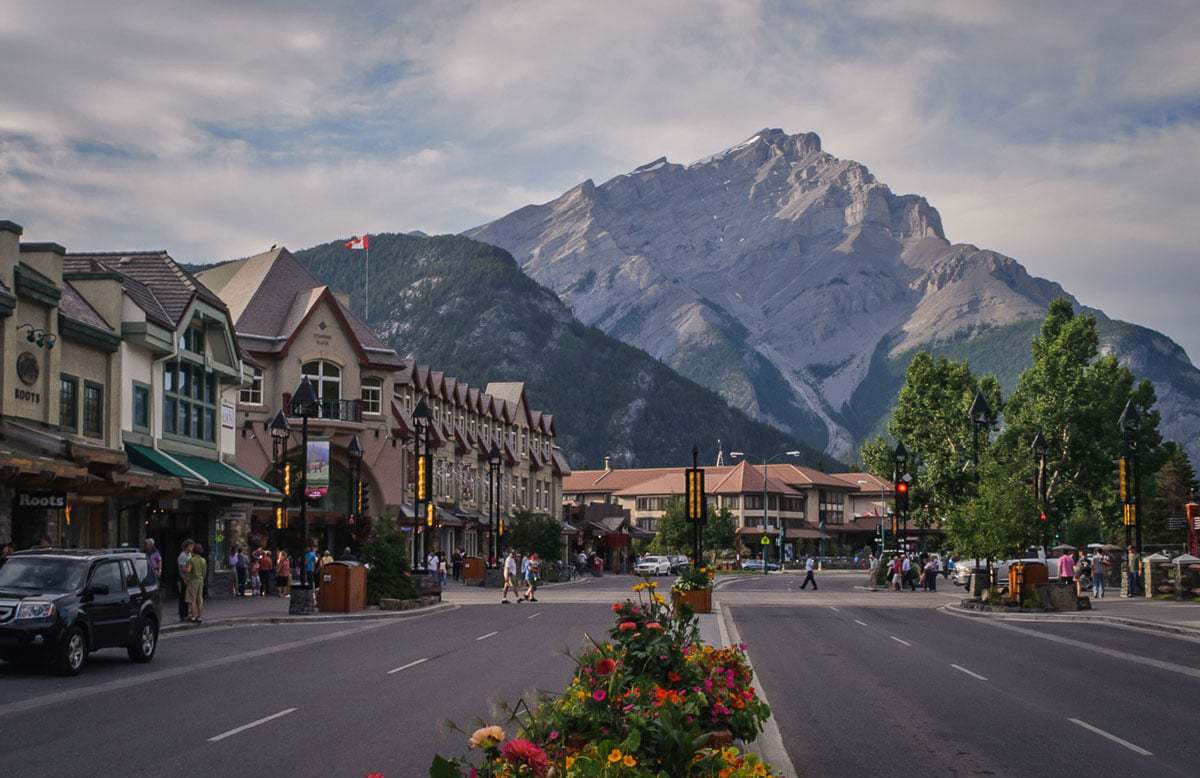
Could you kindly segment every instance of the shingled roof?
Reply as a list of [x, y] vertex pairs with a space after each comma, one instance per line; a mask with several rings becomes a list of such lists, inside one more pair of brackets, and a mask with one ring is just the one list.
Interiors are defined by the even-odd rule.
[[61, 288], [61, 295], [59, 303], [59, 312], [66, 317], [98, 329], [112, 333], [113, 329], [105, 319], [87, 302], [69, 282], [64, 282]]
[[[133, 301], [147, 313], [148, 319], [153, 314], [161, 319], [157, 322], [175, 329], [195, 297], [220, 310], [228, 310], [224, 302], [202, 282], [175, 262], [166, 251], [149, 251], [145, 252], [85, 252], [69, 253], [64, 256], [64, 272], [114, 272], [137, 283], [123, 286]], [[145, 289], [135, 288], [138, 283]]]

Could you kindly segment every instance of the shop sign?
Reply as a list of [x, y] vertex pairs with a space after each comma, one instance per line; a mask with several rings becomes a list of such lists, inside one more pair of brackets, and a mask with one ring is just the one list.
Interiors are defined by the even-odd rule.
[[64, 509], [67, 504], [66, 493], [51, 491], [31, 491], [27, 492], [17, 492], [14, 499], [14, 508], [31, 510], [44, 509]]
[[235, 427], [236, 421], [235, 407], [231, 404], [223, 403], [221, 409], [222, 426], [225, 428], [232, 429]]
[[308, 441], [307, 454], [306, 497], [311, 500], [318, 500], [322, 498], [328, 493], [330, 481], [330, 442], [326, 440]]

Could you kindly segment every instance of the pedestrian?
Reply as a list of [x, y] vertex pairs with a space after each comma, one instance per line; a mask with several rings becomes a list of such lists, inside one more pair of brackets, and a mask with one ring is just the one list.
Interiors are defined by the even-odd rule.
[[894, 591], [901, 591], [903, 579], [902, 563], [899, 554], [893, 556], [890, 566], [890, 573], [889, 577]]
[[[155, 580], [161, 580], [162, 572], [162, 554], [157, 550], [155, 541], [151, 538], [146, 538], [144, 542], [144, 549], [149, 571], [152, 572]], [[4, 547], [11, 550], [11, 543]]]
[[202, 623], [203, 595], [205, 581], [207, 574], [207, 561], [203, 556], [203, 547], [199, 544], [195, 544], [186, 569], [187, 583], [187, 597], [189, 608], [189, 620], [197, 624]]
[[948, 578], [951, 574], [954, 568], [954, 560], [948, 553], [943, 562], [942, 574], [943, 578]]
[[315, 544], [311, 544], [304, 554], [302, 573], [302, 584], [306, 584], [311, 588], [316, 588], [316, 573], [318, 557]]
[[439, 558], [438, 565], [438, 570], [441, 586], [445, 587], [447, 583], [447, 577], [448, 567], [445, 555], [443, 555]]
[[901, 570], [901, 578], [902, 584], [907, 584], [911, 591], [916, 591], [916, 584], [913, 577], [912, 562], [909, 554], [902, 555]]
[[291, 565], [289, 557], [285, 550], [280, 550], [278, 562], [276, 566], [276, 578], [277, 592], [282, 599], [290, 596], [291, 573]]
[[1063, 553], [1058, 560], [1058, 571], [1060, 583], [1064, 585], [1068, 585], [1073, 584], [1075, 567], [1075, 561], [1072, 553]]
[[272, 555], [269, 549], [264, 548], [259, 550], [260, 555], [259, 562], [260, 595], [266, 598], [269, 594], [269, 587], [271, 579], [273, 575], [274, 568]]
[[454, 580], [461, 581], [462, 570], [464, 553], [462, 549], [457, 549], [452, 556], [452, 573]]
[[932, 592], [936, 592], [937, 580], [939, 569], [939, 564], [936, 557], [930, 557], [925, 566], [925, 580], [926, 590]]
[[517, 604], [521, 601], [517, 588], [516, 580], [517, 570], [517, 565], [514, 551], [510, 548], [508, 551], [503, 564], [503, 581], [502, 604], [508, 604], [508, 593], [511, 587], [513, 593], [517, 598]]
[[350, 546], [345, 546], [336, 561], [341, 561], [356, 562], [357, 560]]
[[814, 572], [815, 567], [813, 557], [810, 555], [806, 556], [805, 567], [806, 575], [801, 590], [805, 590], [810, 582], [812, 584], [814, 591], [818, 590], [817, 582], [815, 581]]
[[1128, 581], [1127, 594], [1128, 597], [1135, 597], [1142, 594], [1141, 577], [1141, 559], [1134, 546], [1130, 545], [1127, 550]]
[[426, 568], [429, 573], [437, 579], [439, 576], [439, 559], [437, 550], [432, 550], [427, 557], [426, 562]]
[[194, 541], [187, 539], [182, 545], [180, 553], [177, 558], [177, 577], [176, 587], [178, 594], [178, 607], [179, 621], [188, 621], [190, 614], [190, 608], [188, 604], [187, 572], [195, 545]]
[[1076, 571], [1077, 593], [1082, 595], [1086, 589], [1090, 589], [1092, 585], [1092, 566], [1090, 558], [1085, 552], [1077, 552]]
[[1096, 549], [1091, 559], [1091, 564], [1092, 572], [1091, 576], [1093, 596], [1099, 599], [1104, 598], [1105, 584], [1105, 569], [1106, 559], [1101, 549]]
[[255, 597], [260, 596], [261, 584], [260, 568], [259, 565], [260, 557], [256, 555], [251, 558], [247, 573], [250, 590], [250, 596]]
[[522, 567], [522, 571], [526, 586], [526, 591], [524, 597], [525, 601], [536, 601], [535, 592], [539, 567], [538, 557], [536, 553], [530, 553], [524, 560]]

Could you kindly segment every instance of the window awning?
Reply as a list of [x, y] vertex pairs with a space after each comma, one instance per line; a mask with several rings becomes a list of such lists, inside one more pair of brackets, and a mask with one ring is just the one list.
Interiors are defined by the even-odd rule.
[[126, 450], [131, 462], [152, 471], [181, 479], [187, 492], [197, 492], [274, 503], [282, 499], [282, 494], [275, 488], [235, 467], [219, 460], [168, 452], [137, 444], [127, 443]]

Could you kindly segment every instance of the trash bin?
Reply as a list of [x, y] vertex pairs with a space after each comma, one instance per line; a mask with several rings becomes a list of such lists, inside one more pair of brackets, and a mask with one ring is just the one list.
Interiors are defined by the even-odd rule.
[[318, 609], [322, 612], [332, 612], [349, 613], [363, 610], [366, 602], [366, 568], [358, 562], [336, 561], [325, 565], [319, 570], [320, 586], [318, 593]]
[[1018, 562], [1010, 565], [1009, 572], [1008, 590], [1010, 600], [1017, 603], [1023, 603], [1028, 594], [1036, 591], [1038, 585], [1049, 583], [1047, 566], [1040, 562]]
[[485, 572], [486, 566], [482, 557], [470, 556], [464, 559], [462, 565], [462, 575], [464, 583], [468, 585], [482, 585], [485, 577]]

